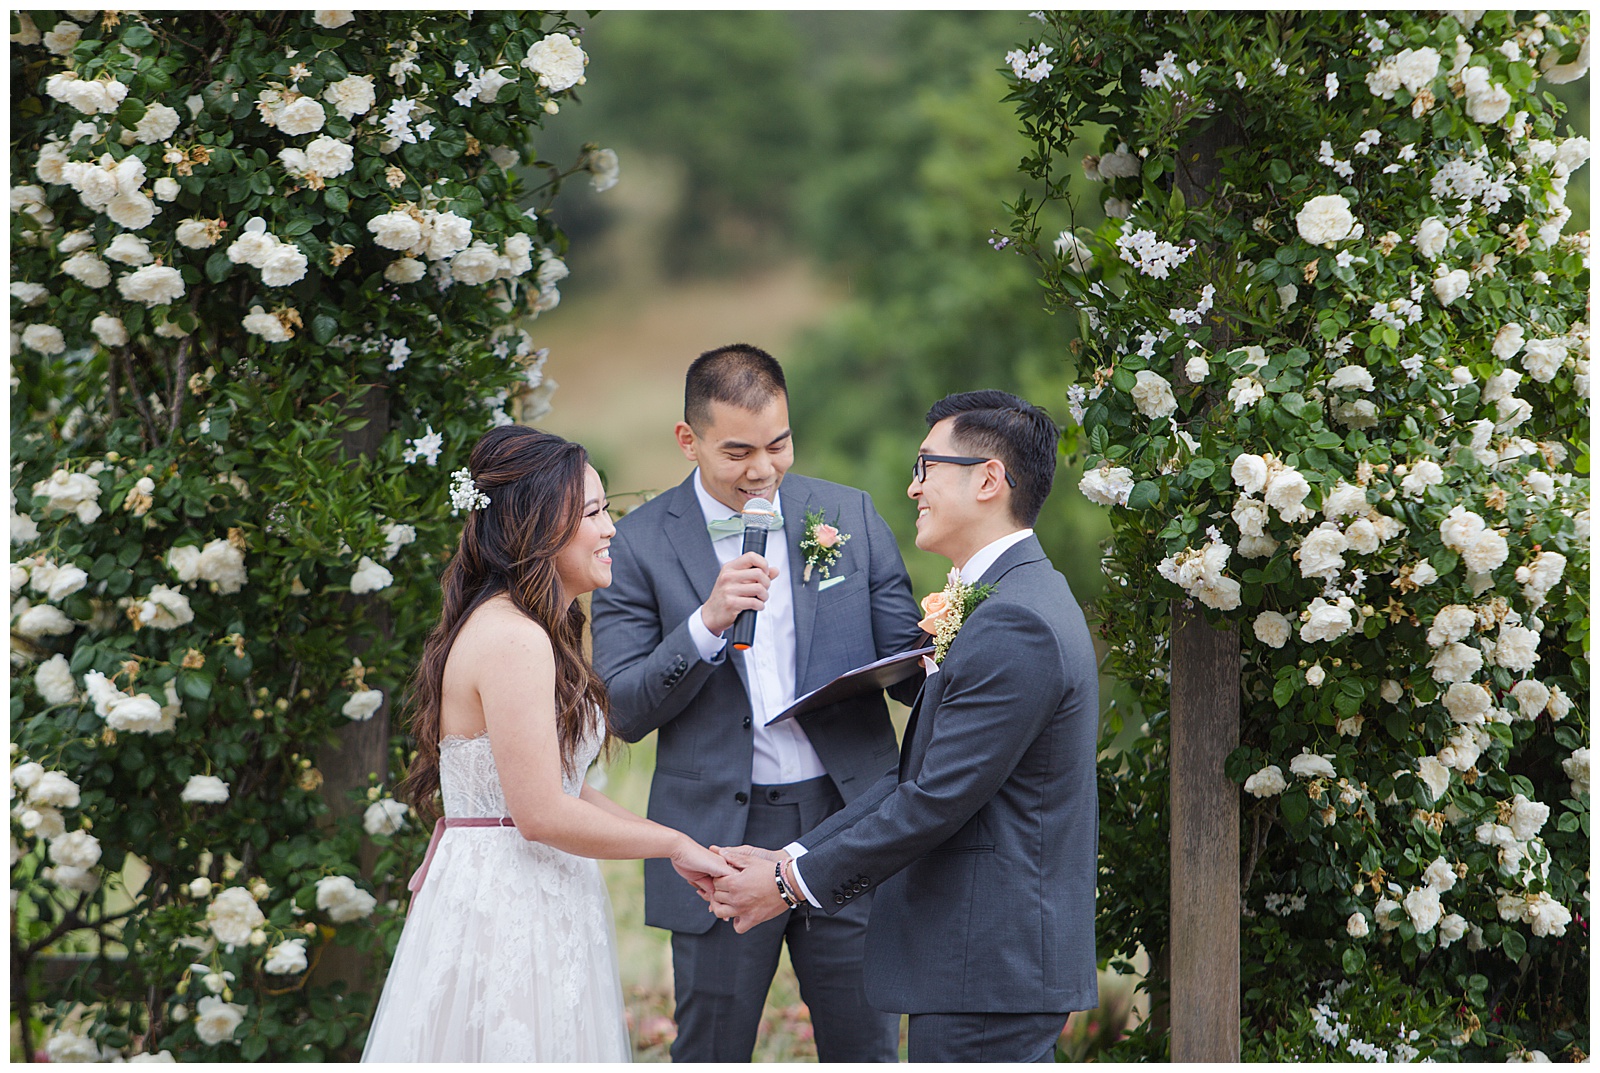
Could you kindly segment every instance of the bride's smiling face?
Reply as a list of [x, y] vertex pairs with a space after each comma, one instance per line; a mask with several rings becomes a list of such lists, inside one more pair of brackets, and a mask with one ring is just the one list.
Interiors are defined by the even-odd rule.
[[584, 502], [580, 508], [581, 517], [577, 532], [556, 557], [555, 567], [563, 596], [570, 600], [583, 593], [609, 586], [612, 578], [609, 547], [616, 530], [609, 514], [604, 489], [598, 474], [593, 467], [586, 464]]

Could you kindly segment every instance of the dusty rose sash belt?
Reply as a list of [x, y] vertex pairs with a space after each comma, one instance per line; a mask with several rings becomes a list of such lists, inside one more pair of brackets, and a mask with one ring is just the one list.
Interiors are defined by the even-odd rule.
[[514, 820], [508, 817], [489, 818], [483, 817], [448, 817], [439, 819], [436, 823], [422, 864], [410, 879], [407, 885], [413, 896], [421, 890], [437, 848], [447, 828], [480, 827], [515, 827]]

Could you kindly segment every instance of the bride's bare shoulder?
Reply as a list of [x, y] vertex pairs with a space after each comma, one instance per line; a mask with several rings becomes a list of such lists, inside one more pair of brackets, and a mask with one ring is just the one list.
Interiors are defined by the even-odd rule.
[[507, 596], [500, 594], [487, 601], [471, 613], [459, 632], [451, 653], [452, 661], [458, 658], [467, 663], [491, 663], [504, 670], [506, 659], [525, 667], [530, 659], [535, 664], [553, 661], [553, 650], [548, 634], [541, 625], [517, 608]]

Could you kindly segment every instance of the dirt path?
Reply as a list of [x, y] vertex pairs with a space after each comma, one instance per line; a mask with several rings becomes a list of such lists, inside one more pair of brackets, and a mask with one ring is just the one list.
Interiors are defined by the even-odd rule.
[[790, 362], [789, 345], [799, 331], [817, 324], [838, 301], [803, 264], [794, 264], [760, 275], [727, 281], [666, 284], [635, 295], [611, 292], [573, 299], [533, 325], [537, 345], [551, 348], [546, 372], [558, 382], [553, 411], [540, 425], [553, 432], [583, 442], [607, 477], [611, 492], [665, 488], [678, 483], [690, 469], [672, 439], [672, 426], [681, 416], [683, 375], [690, 362], [703, 351], [732, 342], [748, 342], [772, 352], [780, 361]]

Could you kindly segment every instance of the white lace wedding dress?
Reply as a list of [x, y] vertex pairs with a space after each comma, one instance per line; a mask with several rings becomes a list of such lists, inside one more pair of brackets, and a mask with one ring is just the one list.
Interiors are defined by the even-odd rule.
[[[447, 828], [405, 925], [368, 1036], [362, 1061], [421, 1062], [468, 1062], [631, 1061], [631, 1048], [625, 1021], [610, 902], [597, 862], [524, 839], [513, 826]], [[440, 778], [446, 817], [507, 817], [509, 813], [486, 733], [472, 738], [444, 737], [440, 752]], [[599, 727], [577, 756], [576, 775], [564, 780], [564, 792], [575, 797], [600, 745]]]

